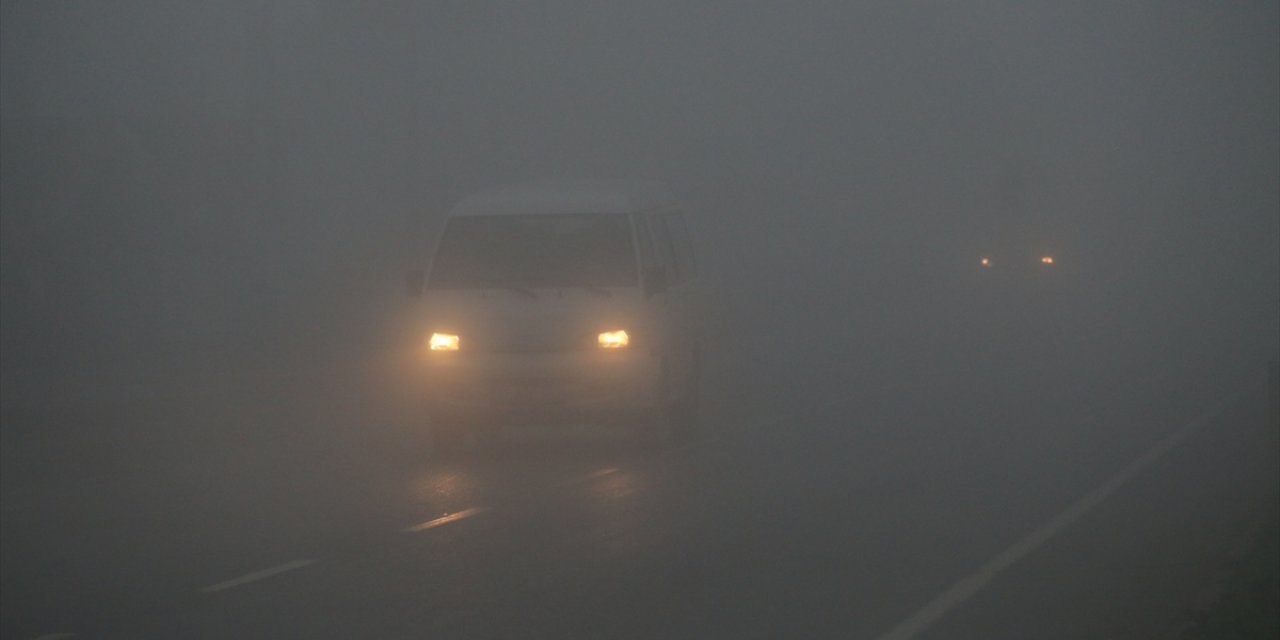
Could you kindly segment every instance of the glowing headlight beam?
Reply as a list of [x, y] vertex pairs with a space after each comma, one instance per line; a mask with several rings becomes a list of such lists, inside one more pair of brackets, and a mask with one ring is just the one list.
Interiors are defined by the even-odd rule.
[[988, 267], [992, 264], [990, 259], [986, 257], [982, 257], [979, 262], [981, 266]]
[[603, 332], [598, 334], [598, 343], [599, 347], [607, 349], [614, 349], [626, 347], [629, 343], [629, 334], [624, 330], [617, 330]]
[[432, 333], [429, 342], [429, 349], [433, 351], [458, 351], [460, 342], [459, 336], [451, 334]]
[[1044, 256], [1040, 258], [1040, 262], [1047, 265], [1054, 263], [1054, 258], [1051, 256]]

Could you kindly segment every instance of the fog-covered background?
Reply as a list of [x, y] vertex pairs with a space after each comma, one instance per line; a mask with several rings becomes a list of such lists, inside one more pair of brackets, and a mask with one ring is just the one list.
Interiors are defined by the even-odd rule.
[[[818, 361], [848, 376], [861, 365], [904, 377], [931, 360], [957, 366], [989, 345], [1017, 353], [1051, 335], [1057, 349], [1095, 367], [1099, 358], [1169, 364], [1183, 352], [1263, 359], [1276, 353], [1280, 302], [1277, 3], [1103, 2], [545, 2], [493, 5], [468, 2], [329, 3], [6, 2], [0, 15], [3, 377], [6, 404], [94, 392], [125, 393], [246, 367], [301, 362], [332, 352], [393, 349], [410, 338], [401, 289], [404, 270], [421, 267], [447, 207], [476, 189], [516, 179], [574, 176], [644, 177], [670, 181], [688, 197], [718, 318], [770, 335], [771, 357]], [[1021, 256], [1058, 256], [1056, 280], [991, 290], [975, 267], [978, 255]], [[1029, 318], [1062, 324], [1056, 331], [1018, 338]], [[979, 346], [964, 329], [991, 323]]]

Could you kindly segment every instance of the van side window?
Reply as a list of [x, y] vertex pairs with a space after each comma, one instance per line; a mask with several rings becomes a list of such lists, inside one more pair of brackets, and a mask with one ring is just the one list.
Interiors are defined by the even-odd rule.
[[676, 268], [681, 274], [682, 281], [696, 276], [696, 266], [689, 236], [682, 213], [678, 212], [662, 214], [663, 221], [673, 245]]
[[649, 222], [648, 217], [642, 214], [632, 214], [635, 228], [640, 258], [641, 269], [646, 270], [658, 264], [653, 247], [653, 241], [649, 229]]
[[669, 282], [673, 284], [683, 281], [685, 275], [682, 271], [676, 257], [674, 246], [665, 223], [665, 215], [653, 215], [648, 217], [658, 259], [658, 263], [667, 269]]

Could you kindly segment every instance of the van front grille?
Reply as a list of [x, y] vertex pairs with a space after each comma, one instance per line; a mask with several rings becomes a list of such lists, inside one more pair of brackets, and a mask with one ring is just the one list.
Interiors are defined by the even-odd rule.
[[585, 350], [594, 347], [595, 335], [588, 332], [564, 330], [532, 331], [527, 330], [497, 331], [485, 335], [475, 336], [471, 342], [475, 350], [495, 353], [555, 353]]

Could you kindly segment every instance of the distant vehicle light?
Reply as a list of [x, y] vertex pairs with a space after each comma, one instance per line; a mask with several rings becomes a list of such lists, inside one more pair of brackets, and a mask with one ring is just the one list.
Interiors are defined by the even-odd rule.
[[455, 351], [459, 350], [460, 341], [459, 336], [451, 334], [432, 333], [429, 342], [429, 349], [432, 351]]
[[986, 257], [984, 257], [980, 259], [980, 264], [985, 267], [989, 267], [992, 264], [990, 259]]
[[629, 334], [624, 330], [617, 330], [604, 332], [598, 334], [598, 343], [599, 347], [607, 349], [615, 349], [627, 347], [629, 343]]
[[1044, 256], [1039, 260], [1044, 264], [1054, 264], [1054, 258], [1050, 256]]

